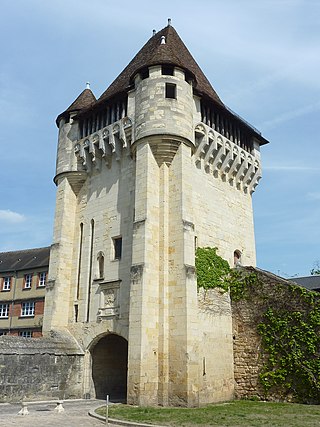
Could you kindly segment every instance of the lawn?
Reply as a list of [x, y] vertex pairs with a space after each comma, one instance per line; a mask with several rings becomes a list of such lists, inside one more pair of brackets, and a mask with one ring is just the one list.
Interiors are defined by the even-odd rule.
[[[200, 408], [151, 408], [137, 407], [126, 405], [109, 405], [109, 417], [114, 418], [165, 426], [188, 427], [197, 426], [244, 427], [311, 427], [320, 426], [320, 405], [306, 405], [283, 403], [260, 402], [252, 401], [235, 401], [219, 404], [215, 404]], [[101, 415], [105, 415], [105, 407], [101, 407], [95, 411]]]

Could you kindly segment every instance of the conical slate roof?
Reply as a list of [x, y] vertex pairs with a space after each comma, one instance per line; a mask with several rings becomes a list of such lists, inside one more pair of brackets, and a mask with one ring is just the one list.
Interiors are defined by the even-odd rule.
[[96, 102], [96, 98], [91, 90], [92, 89], [86, 88], [66, 110], [67, 112], [76, 111], [82, 110], [83, 108], [87, 108], [91, 106], [92, 104]]
[[96, 102], [96, 98], [91, 90], [92, 89], [86, 88], [81, 93], [75, 100], [63, 113], [59, 114], [56, 121], [58, 126], [60, 119], [68, 114], [68, 113], [73, 112], [77, 112], [90, 107], [91, 106]]
[[[153, 65], [171, 65], [179, 67], [185, 70], [187, 78], [191, 77], [193, 81], [193, 88], [195, 93], [214, 103], [219, 109], [239, 122], [259, 139], [260, 146], [269, 142], [262, 137], [260, 132], [253, 127], [243, 119], [224, 105], [197, 63], [173, 27], [169, 25], [164, 28], [152, 36], [131, 61], [100, 97], [97, 101], [90, 89], [85, 89], [73, 103], [61, 114], [57, 117], [57, 124], [59, 127], [59, 121], [61, 117], [66, 116], [72, 111], [76, 111], [79, 113], [78, 117], [89, 114], [94, 109], [98, 109], [103, 108], [104, 104], [111, 98], [127, 94], [128, 90], [133, 87], [133, 79], [136, 74], [144, 69]], [[163, 38], [166, 43], [161, 43]]]
[[[127, 66], [100, 97], [98, 101], [110, 98], [119, 93], [124, 92], [129, 88], [133, 76], [141, 69], [152, 65], [171, 64], [179, 67], [189, 72], [193, 77], [195, 81], [194, 87], [196, 91], [206, 95], [210, 98], [222, 105], [224, 105], [187, 48], [173, 27], [168, 25], [149, 39], [147, 43], [141, 49]], [[165, 44], [161, 44], [161, 39], [163, 35], [165, 38]]]

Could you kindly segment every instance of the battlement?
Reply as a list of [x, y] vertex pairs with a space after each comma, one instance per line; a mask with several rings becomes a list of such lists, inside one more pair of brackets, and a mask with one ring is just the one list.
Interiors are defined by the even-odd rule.
[[261, 170], [259, 145], [253, 143], [254, 147], [250, 152], [236, 143], [227, 138], [217, 131], [203, 123], [199, 123], [195, 128], [195, 138], [196, 150], [194, 156], [197, 167], [202, 168], [208, 173], [220, 178], [238, 189], [251, 194], [255, 189], [261, 177]]
[[101, 162], [104, 161], [107, 166], [110, 166], [112, 156], [114, 156], [116, 160], [120, 160], [122, 152], [130, 147], [132, 136], [132, 122], [130, 118], [125, 117], [81, 139], [75, 144], [74, 151], [84, 170], [90, 173], [94, 167], [98, 171], [101, 167]]

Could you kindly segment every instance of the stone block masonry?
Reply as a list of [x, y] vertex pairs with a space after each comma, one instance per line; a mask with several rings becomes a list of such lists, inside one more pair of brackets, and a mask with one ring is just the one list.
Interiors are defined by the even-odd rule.
[[38, 400], [54, 398], [82, 398], [82, 384], [81, 373], [83, 369], [83, 353], [78, 347], [73, 339], [66, 335], [62, 335], [52, 338], [35, 338], [33, 339], [9, 336], [0, 336], [0, 402], [18, 401], [23, 399], [34, 400]]

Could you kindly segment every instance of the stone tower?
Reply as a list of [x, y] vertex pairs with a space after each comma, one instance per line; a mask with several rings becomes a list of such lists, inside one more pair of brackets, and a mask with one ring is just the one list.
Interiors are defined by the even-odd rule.
[[129, 403], [145, 405], [178, 405], [195, 406], [209, 402], [227, 400], [233, 397], [233, 371], [232, 320], [228, 294], [198, 292], [195, 271], [195, 246], [213, 246], [232, 266], [236, 262], [255, 266], [255, 248], [251, 196], [261, 176], [259, 147], [267, 142], [259, 132], [228, 109], [220, 99], [172, 26], [168, 26], [153, 35], [123, 71], [97, 100], [89, 88], [85, 89], [70, 107], [57, 118], [59, 136], [55, 182], [57, 186], [56, 212], [43, 327], [44, 331], [67, 330], [73, 335], [86, 353], [82, 372], [83, 394], [101, 398], [126, 397]]

